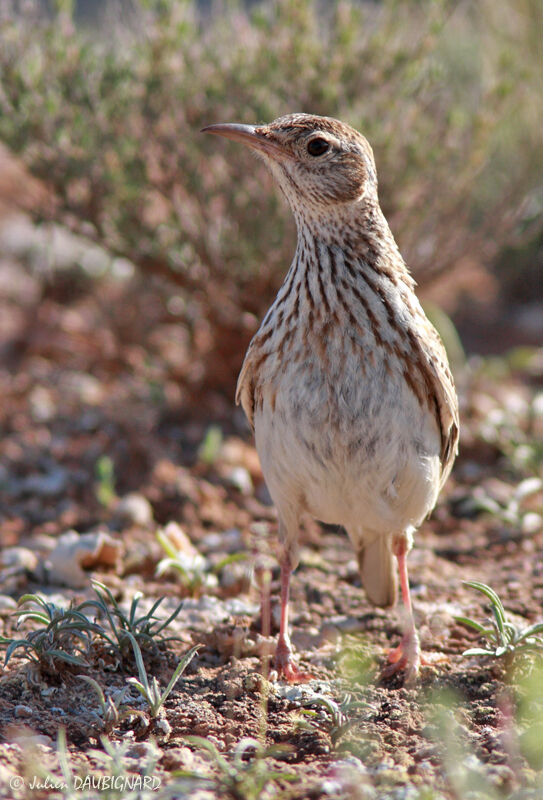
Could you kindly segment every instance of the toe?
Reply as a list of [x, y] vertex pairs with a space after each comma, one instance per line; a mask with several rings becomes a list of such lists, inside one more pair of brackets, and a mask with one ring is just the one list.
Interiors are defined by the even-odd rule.
[[421, 662], [420, 646], [418, 636], [408, 632], [402, 639], [398, 646], [389, 652], [388, 657], [389, 664], [382, 671], [382, 677], [388, 678], [400, 672], [405, 672], [404, 684], [410, 686], [415, 683], [418, 675]]
[[314, 677], [309, 673], [301, 671], [294, 662], [290, 648], [278, 645], [275, 657], [275, 667], [278, 673], [278, 677], [283, 679], [290, 683], [302, 683], [310, 680]]

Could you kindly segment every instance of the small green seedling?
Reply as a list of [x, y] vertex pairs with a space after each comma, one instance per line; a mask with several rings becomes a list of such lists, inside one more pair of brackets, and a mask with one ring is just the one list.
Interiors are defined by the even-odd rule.
[[180, 677], [200, 648], [199, 644], [193, 647], [182, 658], [174, 672], [165, 690], [161, 692], [157, 679], [153, 676], [151, 682], [149, 682], [142, 655], [141, 650], [135, 638], [131, 633], [126, 633], [132, 645], [138, 671], [139, 679], [129, 677], [128, 682], [133, 685], [149, 704], [151, 717], [157, 717], [163, 705]]
[[190, 596], [197, 597], [205, 590], [215, 589], [218, 584], [217, 576], [223, 568], [232, 563], [247, 559], [247, 553], [236, 553], [228, 555], [222, 559], [215, 565], [211, 566], [206, 558], [199, 553], [189, 553], [179, 550], [173, 537], [168, 536], [167, 528], [163, 531], [158, 531], [156, 535], [157, 540], [167, 555], [157, 564], [156, 575], [160, 576], [170, 569], [174, 570]]
[[543, 622], [537, 623], [522, 629], [507, 619], [506, 611], [497, 593], [487, 585], [476, 581], [468, 581], [463, 584], [482, 593], [490, 602], [492, 617], [489, 621], [491, 626], [486, 626], [472, 619], [460, 616], [455, 620], [477, 631], [487, 642], [487, 646], [470, 648], [464, 652], [462, 656], [470, 656], [479, 655], [500, 658], [507, 656], [511, 657], [521, 652], [533, 652], [543, 650], [543, 639], [540, 635], [543, 631]]
[[130, 751], [134, 746], [133, 740], [128, 737], [119, 741], [111, 740], [105, 735], [100, 736], [100, 749], [87, 749], [86, 754], [96, 770], [95, 784], [99, 783], [96, 776], [105, 776], [101, 792], [94, 788], [87, 788], [88, 776], [81, 775], [80, 765], [73, 757], [67, 745], [65, 728], [59, 727], [56, 749], [60, 771], [60, 776], [47, 771], [40, 765], [35, 769], [43, 781], [54, 787], [61, 786], [61, 795], [56, 791], [55, 796], [62, 796], [63, 800], [95, 800], [99, 797], [108, 800], [152, 800], [152, 798], [172, 798], [170, 794], [158, 790], [163, 780], [157, 775], [159, 760], [162, 754], [151, 737], [147, 743], [144, 753], [138, 758], [136, 767]]
[[100, 633], [109, 643], [120, 658], [124, 659], [129, 651], [132, 636], [142, 647], [157, 650], [157, 643], [178, 640], [175, 636], [166, 637], [161, 635], [163, 630], [176, 618], [182, 609], [183, 603], [179, 604], [165, 621], [154, 615], [159, 606], [167, 598], [161, 597], [155, 602], [147, 613], [138, 615], [138, 605], [143, 596], [142, 592], [136, 592], [132, 600], [129, 611], [126, 615], [120, 607], [109, 588], [99, 581], [93, 580], [93, 587], [99, 600], [94, 601], [87, 601], [86, 605], [92, 606], [108, 619], [113, 638], [104, 632]]
[[112, 460], [109, 456], [105, 455], [98, 459], [95, 466], [95, 472], [96, 482], [95, 486], [96, 498], [101, 505], [107, 508], [111, 507], [116, 498], [115, 485], [115, 475], [114, 464]]
[[219, 752], [213, 743], [202, 737], [186, 735], [185, 740], [190, 744], [206, 752], [218, 773], [217, 778], [204, 778], [195, 773], [184, 773], [177, 776], [195, 779], [215, 790], [218, 797], [227, 797], [236, 800], [260, 800], [263, 796], [270, 797], [269, 791], [277, 780], [286, 781], [298, 781], [297, 776], [274, 768], [269, 759], [283, 756], [291, 750], [285, 745], [276, 745], [266, 747], [253, 738], [244, 738], [238, 742], [233, 752], [231, 763]]
[[201, 462], [208, 466], [213, 465], [217, 460], [223, 441], [223, 434], [221, 428], [216, 425], [211, 425], [207, 429], [203, 440], [198, 450], [198, 457]]
[[103, 732], [108, 734], [112, 731], [124, 720], [131, 717], [136, 716], [143, 720], [146, 719], [144, 713], [130, 707], [125, 702], [125, 697], [130, 687], [126, 686], [119, 692], [115, 700], [110, 696], [106, 697], [101, 687], [96, 680], [88, 676], [83, 675], [79, 675], [78, 678], [86, 682], [92, 687], [98, 698], [100, 708], [100, 712], [92, 712], [97, 719]]
[[23, 610], [15, 612], [17, 617], [17, 628], [26, 621], [32, 621], [38, 623], [40, 627], [28, 633], [26, 637], [21, 639], [0, 637], [0, 645], [7, 645], [4, 665], [6, 666], [16, 650], [21, 649], [24, 656], [41, 667], [56, 672], [60, 662], [74, 666], [87, 667], [88, 663], [81, 655], [89, 652], [93, 634], [103, 635], [104, 632], [100, 625], [90, 620], [83, 611], [87, 604], [83, 603], [74, 607], [62, 608], [45, 600], [37, 594], [25, 594], [18, 600], [18, 606], [31, 605]]
[[300, 718], [296, 721], [299, 727], [317, 728], [322, 720], [322, 712], [316, 711], [314, 707], [322, 709], [329, 717], [332, 724], [329, 731], [332, 741], [335, 745], [343, 735], [353, 726], [350, 717], [351, 712], [364, 707], [364, 703], [352, 700], [350, 695], [346, 695], [342, 702], [338, 703], [330, 697], [320, 694], [314, 694], [305, 699], [301, 700], [303, 707], [300, 711]]

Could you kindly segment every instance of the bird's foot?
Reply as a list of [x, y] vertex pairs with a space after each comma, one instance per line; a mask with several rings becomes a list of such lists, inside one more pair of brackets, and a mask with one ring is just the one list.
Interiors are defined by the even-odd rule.
[[405, 633], [399, 645], [388, 653], [388, 658], [389, 664], [382, 670], [382, 677], [387, 678], [401, 671], [405, 671], [405, 678], [404, 682], [406, 686], [412, 686], [415, 682], [418, 675], [421, 663], [421, 652], [419, 638], [415, 628]]
[[279, 678], [282, 678], [289, 683], [303, 683], [310, 680], [314, 677], [309, 673], [301, 671], [294, 662], [290, 645], [286, 640], [280, 638], [277, 645], [274, 664]]

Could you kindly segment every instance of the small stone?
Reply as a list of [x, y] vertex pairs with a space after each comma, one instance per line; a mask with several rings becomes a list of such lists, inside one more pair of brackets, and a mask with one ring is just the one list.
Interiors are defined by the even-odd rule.
[[93, 406], [97, 406], [103, 403], [105, 393], [103, 385], [96, 377], [88, 373], [78, 371], [74, 371], [66, 374], [63, 379], [62, 388], [67, 394], [74, 396], [81, 400], [84, 405]]
[[165, 750], [161, 762], [161, 766], [168, 771], [179, 770], [197, 772], [201, 775], [207, 775], [211, 773], [212, 769], [208, 760], [196, 750], [195, 752], [184, 746], [170, 748]]
[[89, 584], [89, 579], [83, 568], [93, 567], [97, 565], [110, 566], [115, 566], [120, 555], [121, 544], [103, 532], [92, 532], [81, 534], [71, 530], [59, 536], [57, 545], [49, 555], [46, 564], [50, 583], [54, 583], [68, 586], [72, 588], [81, 588]]
[[21, 547], [10, 547], [4, 549], [1, 554], [1, 562], [4, 567], [19, 568], [32, 573], [37, 567], [38, 563], [38, 558], [35, 553], [27, 548]]
[[144, 760], [157, 754], [158, 749], [154, 743], [141, 741], [143, 742], [136, 742], [130, 746], [126, 753], [127, 757], [144, 761]]
[[218, 686], [222, 692], [226, 695], [227, 700], [233, 700], [241, 697], [244, 693], [244, 684], [241, 678], [232, 679], [228, 677], [218, 680]]
[[237, 553], [245, 550], [246, 548], [243, 536], [241, 532], [238, 528], [233, 528], [220, 532], [211, 532], [205, 535], [200, 541], [200, 548], [202, 552], [211, 552], [216, 551], [222, 554], [226, 553], [228, 554]]
[[238, 466], [230, 469], [226, 476], [227, 480], [244, 495], [248, 496], [252, 494], [254, 489], [251, 477], [248, 471], [245, 467]]
[[68, 473], [65, 469], [58, 466], [53, 466], [49, 471], [43, 474], [37, 473], [32, 474], [22, 480], [20, 484], [20, 493], [28, 495], [39, 495], [43, 497], [53, 497], [64, 493], [67, 487], [68, 481]]
[[516, 488], [515, 495], [518, 500], [521, 500], [539, 492], [543, 491], [543, 481], [537, 477], [531, 477], [520, 482]]
[[130, 524], [145, 527], [151, 526], [153, 522], [153, 510], [149, 501], [142, 495], [138, 493], [130, 493], [120, 499], [115, 509], [117, 516]]
[[43, 752], [48, 752], [52, 750], [54, 745], [52, 738], [44, 734], [37, 734], [32, 737], [32, 742], [35, 747]]
[[537, 533], [543, 529], [543, 518], [538, 513], [532, 512], [528, 512], [523, 516], [521, 524], [521, 529], [523, 534], [532, 534]]
[[13, 610], [17, 608], [17, 603], [13, 598], [8, 595], [0, 594], [0, 616], [10, 615], [13, 611]]
[[260, 691], [267, 682], [263, 676], [257, 673], [250, 673], [243, 678], [243, 687], [246, 692], [255, 692]]
[[49, 422], [57, 412], [57, 406], [52, 392], [44, 386], [36, 385], [29, 394], [28, 399], [31, 414], [34, 420], [38, 422]]
[[251, 574], [248, 565], [245, 561], [228, 563], [220, 570], [220, 585], [224, 592], [233, 595], [237, 595], [248, 592], [251, 582]]
[[16, 718], [25, 718], [32, 717], [34, 712], [32, 708], [23, 704], [19, 704], [15, 706], [14, 714]]
[[160, 738], [160, 741], [163, 742], [167, 741], [170, 737], [172, 731], [172, 727], [164, 715], [155, 719], [154, 728]]

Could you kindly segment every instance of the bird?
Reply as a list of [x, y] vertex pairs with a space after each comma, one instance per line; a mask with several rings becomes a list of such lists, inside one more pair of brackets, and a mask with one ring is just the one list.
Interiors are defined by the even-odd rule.
[[413, 543], [413, 533], [433, 509], [457, 455], [459, 430], [458, 400], [444, 345], [417, 298], [414, 280], [401, 255], [379, 203], [376, 167], [372, 148], [365, 137], [349, 125], [331, 117], [294, 112], [266, 124], [216, 123], [201, 130], [244, 144], [263, 159], [290, 206], [296, 222], [297, 242], [294, 257], [275, 299], [249, 345], [238, 380], [235, 402], [241, 403], [253, 431], [265, 481], [277, 510], [281, 577], [281, 615], [274, 663], [279, 677], [293, 683], [310, 679], [296, 664], [289, 633], [289, 598], [291, 575], [299, 562], [300, 521], [305, 513], [324, 523], [343, 526], [354, 548], [363, 587], [371, 603], [386, 608], [396, 603], [399, 577], [405, 620], [400, 644], [389, 653], [385, 674], [402, 673], [406, 685], [415, 683], [421, 663], [421, 649], [410, 596], [407, 557]]

